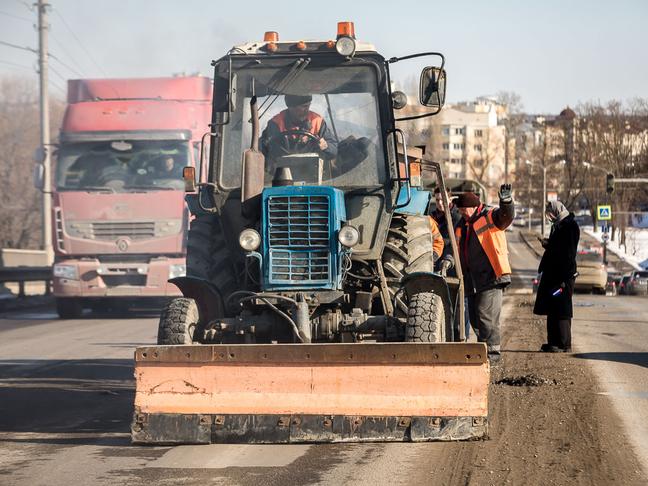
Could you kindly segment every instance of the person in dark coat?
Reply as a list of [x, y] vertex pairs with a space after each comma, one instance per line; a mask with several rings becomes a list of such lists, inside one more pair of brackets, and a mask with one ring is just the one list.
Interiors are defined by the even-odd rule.
[[560, 201], [549, 201], [546, 207], [546, 217], [553, 222], [549, 238], [543, 241], [544, 253], [540, 263], [538, 271], [541, 275], [534, 308], [534, 315], [547, 315], [547, 343], [542, 345], [541, 350], [545, 352], [571, 352], [571, 320], [573, 316], [572, 298], [577, 269], [576, 258], [578, 243], [580, 235], [579, 227], [574, 218], [574, 214], [569, 212]]

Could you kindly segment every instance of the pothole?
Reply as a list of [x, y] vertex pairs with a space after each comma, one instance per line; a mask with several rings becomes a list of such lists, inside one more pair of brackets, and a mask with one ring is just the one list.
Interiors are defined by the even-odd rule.
[[505, 377], [501, 379], [496, 381], [495, 384], [500, 385], [514, 386], [521, 387], [527, 386], [532, 387], [546, 385], [557, 385], [559, 382], [555, 379], [548, 379], [537, 376], [533, 374], [524, 375], [513, 377]]

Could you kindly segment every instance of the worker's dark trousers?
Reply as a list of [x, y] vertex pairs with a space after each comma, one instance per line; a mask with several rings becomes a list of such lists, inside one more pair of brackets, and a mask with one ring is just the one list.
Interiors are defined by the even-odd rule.
[[547, 341], [549, 345], [564, 349], [571, 348], [571, 318], [564, 318], [548, 315], [547, 318]]
[[499, 288], [484, 291], [468, 296], [468, 309], [470, 317], [470, 323], [479, 341], [487, 343], [488, 355], [500, 354], [500, 317], [503, 291]]

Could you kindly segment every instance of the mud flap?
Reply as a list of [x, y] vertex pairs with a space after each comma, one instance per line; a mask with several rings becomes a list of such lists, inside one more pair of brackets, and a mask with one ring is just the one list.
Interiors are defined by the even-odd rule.
[[184, 276], [186, 277], [177, 277], [167, 281], [177, 286], [182, 293], [184, 297], [193, 299], [196, 303], [201, 324], [205, 324], [216, 318], [224, 315], [224, 305], [220, 293], [216, 287], [210, 282], [201, 278]]
[[215, 443], [274, 443], [453, 440], [481, 438], [487, 435], [487, 405], [489, 370], [486, 348], [483, 343], [365, 343], [361, 344], [308, 344], [171, 346], [138, 348], [135, 355], [136, 396], [131, 441], [144, 444]]

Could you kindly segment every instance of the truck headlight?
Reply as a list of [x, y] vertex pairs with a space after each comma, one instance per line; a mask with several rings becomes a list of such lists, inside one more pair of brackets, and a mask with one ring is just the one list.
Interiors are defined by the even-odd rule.
[[244, 230], [240, 233], [239, 239], [239, 243], [242, 248], [247, 251], [254, 251], [259, 247], [261, 242], [261, 238], [258, 232], [253, 229], [249, 228]]
[[335, 46], [338, 53], [343, 56], [347, 57], [351, 57], [355, 53], [356, 45], [355, 40], [348, 36], [341, 36], [337, 41]]
[[339, 242], [344, 246], [350, 248], [356, 245], [359, 241], [360, 235], [358, 229], [350, 225], [346, 225], [339, 230], [338, 237]]
[[77, 267], [73, 265], [55, 264], [53, 267], [53, 274], [55, 277], [68, 279], [73, 280], [78, 279], [78, 271]]
[[182, 277], [186, 275], [186, 265], [184, 264], [173, 264], [169, 266], [169, 274], [168, 278], [171, 279], [179, 277]]

